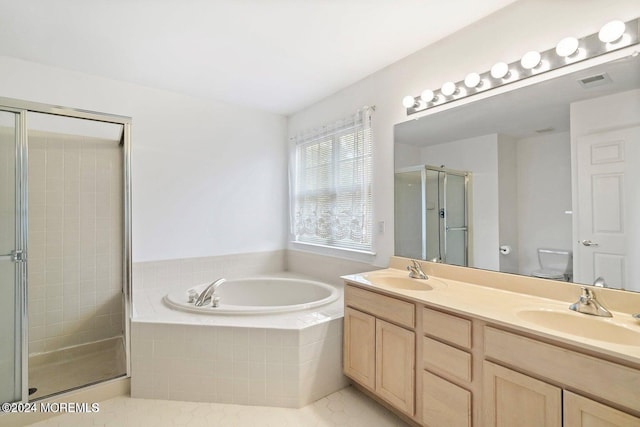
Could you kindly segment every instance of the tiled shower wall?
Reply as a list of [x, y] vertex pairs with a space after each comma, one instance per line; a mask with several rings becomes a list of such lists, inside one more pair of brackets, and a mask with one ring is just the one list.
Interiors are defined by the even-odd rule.
[[29, 354], [41, 353], [121, 335], [123, 330], [122, 272], [123, 195], [122, 149], [116, 141], [30, 131], [28, 155], [28, 201], [29, 205], [28, 234]]

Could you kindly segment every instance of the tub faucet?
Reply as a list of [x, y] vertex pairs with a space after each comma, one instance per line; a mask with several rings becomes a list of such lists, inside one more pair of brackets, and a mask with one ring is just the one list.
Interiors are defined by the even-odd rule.
[[194, 305], [199, 307], [205, 305], [206, 301], [212, 299], [215, 292], [220, 285], [226, 281], [223, 277], [213, 282], [208, 285], [202, 292], [195, 301]]
[[581, 287], [581, 294], [578, 301], [573, 304], [571, 304], [569, 308], [577, 312], [592, 315], [603, 317], [613, 317], [611, 313], [603, 306], [599, 302], [595, 297], [595, 293], [591, 290], [585, 287]]
[[421, 279], [425, 280], [429, 278], [428, 277], [423, 271], [418, 261], [414, 260], [411, 260], [412, 264], [412, 265], [407, 266], [407, 270], [409, 271], [409, 277], [417, 279]]

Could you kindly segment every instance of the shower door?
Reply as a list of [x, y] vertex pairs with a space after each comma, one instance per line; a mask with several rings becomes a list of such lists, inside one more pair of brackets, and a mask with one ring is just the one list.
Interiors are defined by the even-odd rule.
[[418, 166], [395, 172], [395, 255], [464, 266], [468, 266], [468, 207], [467, 188], [469, 173], [450, 170], [432, 166]]
[[106, 380], [130, 375], [129, 347], [131, 272], [130, 118], [42, 104], [0, 97], [0, 402], [27, 402]]
[[0, 402], [11, 402], [23, 400], [23, 384], [25, 380], [22, 360], [25, 336], [23, 329], [24, 282], [26, 269], [23, 255], [25, 251], [25, 232], [21, 218], [24, 204], [21, 159], [23, 152], [21, 144], [22, 116], [19, 112], [0, 110], [0, 294], [0, 335], [1, 339], [0, 352]]

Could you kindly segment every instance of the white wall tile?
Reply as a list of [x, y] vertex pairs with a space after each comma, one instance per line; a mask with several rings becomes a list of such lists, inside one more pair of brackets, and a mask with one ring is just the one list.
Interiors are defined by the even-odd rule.
[[[107, 292], [97, 292], [96, 279], [106, 280], [102, 285], [112, 283], [116, 280], [120, 289], [121, 265], [112, 266], [106, 254], [112, 252], [120, 253], [122, 229], [120, 213], [121, 202], [117, 201], [117, 211], [108, 209], [114, 199], [119, 200], [122, 189], [121, 166], [119, 161], [113, 162], [113, 157], [122, 151], [115, 143], [67, 135], [56, 135], [30, 131], [29, 162], [29, 240], [30, 258], [28, 266], [30, 295], [39, 296], [45, 300], [44, 306], [34, 298], [30, 298], [30, 323], [44, 323], [45, 336], [30, 335], [30, 353], [56, 350], [55, 345], [77, 345], [89, 340], [100, 340], [122, 334], [122, 299], [108, 299]], [[113, 167], [109, 173], [97, 174], [96, 169], [103, 157], [108, 158]], [[100, 193], [95, 192], [97, 187], [107, 190]], [[102, 151], [96, 151], [95, 145], [101, 145]]]

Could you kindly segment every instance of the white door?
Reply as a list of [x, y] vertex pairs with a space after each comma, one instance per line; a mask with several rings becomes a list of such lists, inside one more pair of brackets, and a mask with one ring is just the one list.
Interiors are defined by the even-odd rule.
[[577, 209], [573, 216], [576, 222], [577, 240], [574, 244], [574, 281], [580, 283], [591, 283], [598, 277], [604, 277], [607, 286], [640, 291], [640, 239], [640, 200], [638, 186], [640, 182], [640, 127], [631, 127], [623, 129], [595, 133], [577, 138], [577, 186], [578, 190]]

